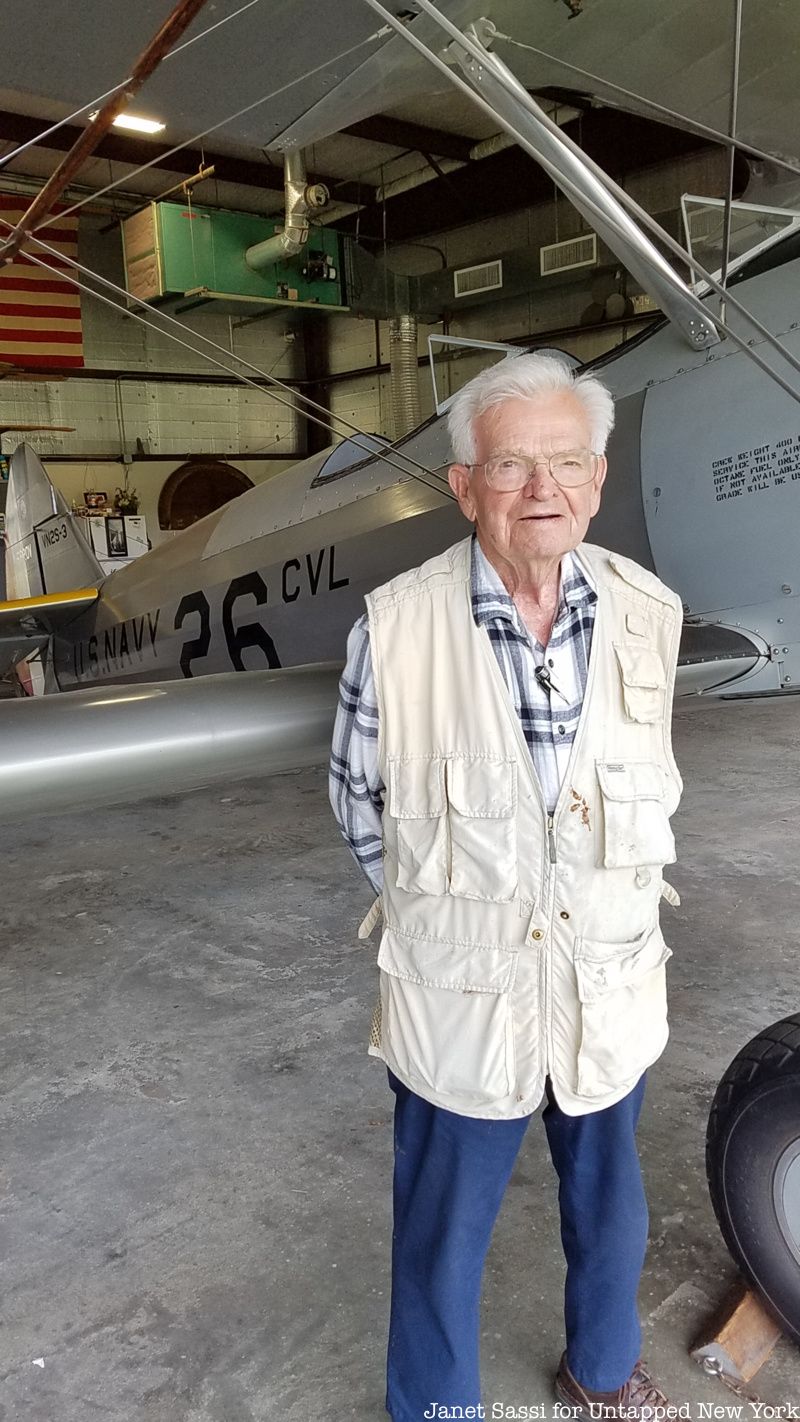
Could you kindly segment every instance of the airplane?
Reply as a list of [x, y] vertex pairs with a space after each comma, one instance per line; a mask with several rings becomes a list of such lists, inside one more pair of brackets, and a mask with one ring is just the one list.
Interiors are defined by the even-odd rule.
[[[791, 211], [765, 227], [747, 201], [734, 205], [760, 239], [731, 257], [723, 299], [733, 305], [725, 325], [713, 276], [690, 289], [664, 259], [612, 189], [567, 142], [491, 50], [493, 26], [484, 21], [461, 30], [439, 15], [451, 32], [450, 68], [460, 67], [467, 92], [477, 52], [481, 57], [479, 104], [490, 106], [498, 121], [536, 156], [658, 302], [665, 317], [586, 367], [599, 371], [616, 398], [616, 426], [608, 449], [610, 473], [589, 537], [650, 569], [681, 593], [685, 610], [677, 695], [786, 696], [800, 687], [800, 569], [794, 531], [800, 482], [800, 423], [796, 394], [784, 375], [768, 373], [763, 352], [798, 361], [800, 215]], [[450, 455], [445, 423], [447, 400], [436, 393], [436, 414], [395, 443], [358, 433], [250, 490], [124, 568], [104, 577], [82, 529], [31, 449], [24, 445], [11, 457], [5, 530], [7, 601], [0, 605], [0, 674], [17, 667], [38, 695], [103, 689], [106, 707], [114, 702], [114, 689], [309, 666], [341, 659], [348, 631], [372, 587], [444, 548], [467, 529], [443, 477]], [[361, 108], [371, 60], [343, 81], [272, 140], [284, 155]], [[484, 345], [487, 361], [520, 353], [496, 343], [440, 341], [450, 358]], [[410, 39], [410, 30], [374, 0], [366, 2]], [[54, 731], [66, 722], [66, 705], [49, 711]], [[752, 336], [741, 306], [761, 325]], [[438, 17], [429, 0], [418, 3]]]
[[[30, 447], [23, 445], [11, 458], [6, 521], [7, 585], [13, 599], [0, 607], [3, 646], [12, 658], [43, 657], [43, 693], [310, 664], [341, 656], [348, 632], [371, 588], [445, 547], [467, 529], [446, 488], [414, 476], [418, 470], [444, 470], [450, 457], [443, 402], [442, 411], [389, 449], [397, 465], [350, 438], [253, 488], [131, 564], [105, 577], [76, 519]], [[650, 568], [683, 595], [686, 615], [677, 693], [786, 694], [800, 687], [800, 570], [794, 524], [800, 487], [800, 422], [795, 404], [725, 340], [711, 352], [686, 353], [673, 326], [666, 320], [591, 364], [616, 396], [616, 426], [609, 445], [609, 479], [589, 536]], [[742, 260], [735, 289], [753, 311], [787, 333], [800, 315], [790, 296], [800, 267], [800, 221], [782, 239]], [[516, 355], [486, 344], [488, 357]], [[719, 409], [719, 426], [707, 417]]]
[[[661, 321], [589, 365], [600, 372], [616, 398], [617, 423], [609, 448], [610, 475], [590, 537], [651, 569], [682, 594], [685, 612], [677, 691], [727, 697], [793, 695], [800, 683], [800, 572], [794, 528], [800, 479], [800, 422], [798, 418], [800, 212], [764, 216], [746, 201], [725, 206], [724, 225], [750, 223], [750, 243], [729, 243], [723, 260], [725, 287], [690, 254], [696, 285], [685, 283], [646, 234], [651, 220], [566, 138], [493, 51], [494, 26], [484, 19], [460, 28], [429, 0], [418, 0], [414, 25], [378, 0], [364, 1], [396, 33], [389, 45], [356, 66], [274, 136], [271, 146], [287, 160], [304, 144], [337, 129], [373, 95], [409, 85], [402, 47], [410, 45], [532, 153], [665, 313]], [[130, 686], [169, 688], [200, 707], [216, 694], [217, 678], [267, 672], [274, 688], [279, 672], [341, 660], [348, 631], [373, 586], [448, 546], [466, 527], [443, 476], [450, 456], [444, 416], [448, 400], [437, 395], [435, 415], [395, 443], [359, 432], [247, 492], [124, 568], [105, 578], [82, 530], [30, 447], [12, 455], [6, 510], [6, 601], [0, 605], [0, 675], [16, 668], [42, 706], [34, 713], [58, 746], [79, 703], [52, 693], [86, 695], [93, 709], [131, 706]], [[48, 806], [45, 787], [9, 798], [21, 765], [6, 716], [5, 805]], [[182, 759], [162, 746], [148, 773], [162, 777], [164, 762]], [[513, 358], [519, 351], [485, 342], [486, 359]], [[114, 776], [107, 773], [95, 793], [114, 796]], [[450, 357], [479, 342], [447, 341]], [[226, 764], [217, 735], [215, 761], [221, 775]], [[139, 793], [149, 794], [149, 774], [141, 773]], [[64, 794], [67, 770], [63, 754], [58, 761]], [[330, 725], [321, 715], [319, 750]], [[17, 717], [32, 706], [3, 708]], [[448, 10], [462, 18], [464, 2]]]

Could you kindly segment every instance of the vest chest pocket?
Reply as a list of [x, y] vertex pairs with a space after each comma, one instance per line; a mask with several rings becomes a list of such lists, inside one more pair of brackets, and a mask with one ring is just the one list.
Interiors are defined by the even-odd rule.
[[659, 652], [652, 646], [629, 643], [614, 643], [614, 648], [621, 675], [623, 702], [626, 717], [630, 720], [642, 723], [657, 723], [663, 715], [666, 684], [665, 669]]
[[390, 759], [387, 810], [396, 822], [397, 850], [397, 887], [405, 891], [418, 894], [443, 895], [447, 892], [448, 850], [445, 785], [445, 761], [443, 757], [416, 757]]
[[394, 820], [397, 839], [397, 887], [407, 892], [435, 896], [450, 894], [465, 898], [495, 902], [510, 902], [517, 894], [517, 769], [515, 761], [464, 756], [451, 757], [399, 757], [389, 761], [387, 810]]
[[480, 757], [456, 757], [447, 761], [447, 791], [450, 846], [450, 893], [458, 897], [495, 902], [510, 902], [518, 891], [516, 813], [517, 809], [517, 766], [513, 760], [497, 760]]
[[605, 761], [596, 763], [604, 816], [603, 865], [607, 868], [635, 868], [648, 865], [660, 866], [676, 861], [675, 843], [665, 805], [666, 777], [658, 762], [625, 760], [617, 762]]
[[657, 925], [628, 943], [613, 944], [580, 938], [576, 945], [574, 965], [581, 1008], [582, 1032], [578, 1060], [577, 1094], [587, 1097], [598, 1096], [636, 1081], [641, 1074], [660, 1054], [668, 1036], [665, 965], [671, 954]]

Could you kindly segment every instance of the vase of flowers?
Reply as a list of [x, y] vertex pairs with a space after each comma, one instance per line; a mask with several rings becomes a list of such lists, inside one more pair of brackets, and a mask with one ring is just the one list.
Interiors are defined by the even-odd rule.
[[136, 489], [129, 487], [127, 482], [121, 487], [116, 488], [114, 500], [114, 508], [122, 515], [134, 515], [138, 513], [139, 507], [139, 497]]

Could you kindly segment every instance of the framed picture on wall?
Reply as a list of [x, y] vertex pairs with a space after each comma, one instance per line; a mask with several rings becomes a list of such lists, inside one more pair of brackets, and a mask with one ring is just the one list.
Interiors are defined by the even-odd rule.
[[126, 557], [128, 552], [127, 545], [127, 540], [123, 517], [110, 517], [106, 518], [106, 533], [108, 553], [109, 557]]

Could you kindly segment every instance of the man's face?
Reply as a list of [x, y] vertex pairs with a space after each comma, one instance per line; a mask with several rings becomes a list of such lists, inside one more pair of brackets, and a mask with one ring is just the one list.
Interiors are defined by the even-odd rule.
[[[553, 480], [546, 464], [538, 464], [526, 486], [514, 492], [499, 491], [487, 484], [483, 467], [451, 466], [448, 480], [466, 517], [475, 523], [482, 545], [488, 554], [519, 567], [542, 560], [557, 559], [583, 541], [591, 518], [597, 512], [606, 471], [606, 458], [600, 458], [593, 482], [574, 488], [563, 488]], [[560, 451], [592, 448], [589, 420], [579, 399], [569, 390], [530, 398], [512, 398], [490, 409], [474, 423], [477, 466], [501, 452], [546, 457]]]

